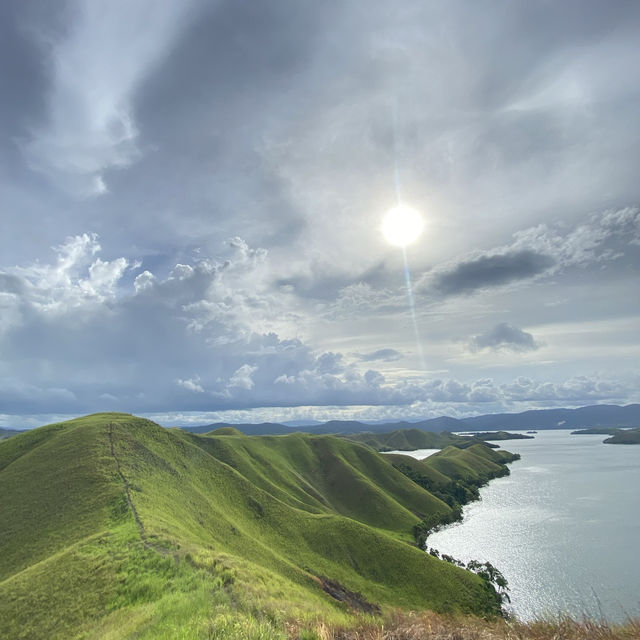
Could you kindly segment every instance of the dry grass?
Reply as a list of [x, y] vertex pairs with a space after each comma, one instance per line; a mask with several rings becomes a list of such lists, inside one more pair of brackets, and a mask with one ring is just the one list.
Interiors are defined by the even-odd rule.
[[352, 629], [332, 629], [323, 624], [318, 625], [313, 631], [289, 628], [289, 638], [314, 638], [318, 640], [640, 640], [640, 620], [630, 620], [624, 624], [614, 625], [586, 619], [581, 621], [567, 618], [530, 622], [507, 621], [503, 620], [487, 621], [472, 617], [451, 617], [428, 612], [414, 614], [397, 613], [385, 624], [368, 623]]

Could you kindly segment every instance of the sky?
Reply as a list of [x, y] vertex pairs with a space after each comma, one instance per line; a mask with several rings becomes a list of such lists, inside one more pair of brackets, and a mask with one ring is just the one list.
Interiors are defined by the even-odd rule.
[[[29, 427], [64, 417], [102, 411], [124, 411], [152, 417], [165, 425], [329, 419], [398, 420], [640, 401], [640, 4], [632, 0], [488, 0], [484, 2], [417, 0], [338, 1], [70, 0], [62, 2], [7, 0], [0, 5], [0, 426]], [[414, 306], [410, 306], [402, 250], [388, 243], [379, 229], [384, 216], [399, 201], [418, 210], [426, 223], [421, 237], [406, 249]]]

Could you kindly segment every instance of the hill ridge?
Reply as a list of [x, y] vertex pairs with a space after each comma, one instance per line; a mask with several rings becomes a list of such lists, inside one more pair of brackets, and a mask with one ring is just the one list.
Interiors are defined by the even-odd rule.
[[126, 497], [127, 502], [139, 531], [141, 540], [146, 546], [150, 546], [150, 544], [146, 539], [145, 529], [131, 496], [129, 484], [122, 471], [119, 459], [115, 451], [113, 432], [113, 423], [109, 423], [108, 428], [108, 434], [111, 452], [115, 462], [118, 475], [119, 475], [122, 481]]

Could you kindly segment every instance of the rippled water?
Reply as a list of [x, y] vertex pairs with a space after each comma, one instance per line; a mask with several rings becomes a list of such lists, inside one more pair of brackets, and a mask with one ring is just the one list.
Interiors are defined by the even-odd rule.
[[427, 545], [466, 561], [473, 559], [491, 562], [498, 567], [509, 581], [513, 610], [519, 617], [528, 619], [541, 615], [561, 612], [619, 621], [629, 616], [640, 617], [640, 446], [606, 445], [601, 442], [607, 436], [593, 435], [571, 436], [569, 431], [547, 431], [537, 433], [534, 440], [517, 440], [501, 443], [505, 449], [522, 454], [522, 459], [510, 465], [512, 475], [492, 481], [481, 490], [481, 501], [465, 506], [463, 521], [429, 537]]

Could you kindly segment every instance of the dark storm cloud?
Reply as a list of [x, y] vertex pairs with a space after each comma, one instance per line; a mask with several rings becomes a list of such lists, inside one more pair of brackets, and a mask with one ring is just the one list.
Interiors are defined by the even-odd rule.
[[437, 274], [434, 279], [434, 285], [437, 290], [444, 295], [454, 295], [507, 284], [516, 281], [534, 277], [542, 273], [554, 264], [554, 260], [549, 256], [526, 250], [500, 255], [485, 255], [457, 264], [448, 271]]
[[503, 322], [496, 325], [491, 329], [474, 337], [471, 342], [471, 349], [476, 350], [488, 349], [495, 350], [504, 349], [514, 351], [530, 351], [538, 349], [540, 345], [534, 338], [532, 334], [507, 323]]
[[476, 251], [436, 268], [420, 277], [416, 290], [424, 294], [435, 294], [441, 296], [454, 296], [513, 285], [524, 284], [545, 276], [555, 275], [577, 268], [599, 270], [606, 264], [612, 271], [628, 272], [638, 268], [637, 256], [640, 243], [640, 207], [626, 207], [618, 210], [609, 210], [588, 216], [581, 224], [570, 227], [562, 224], [550, 225], [539, 225], [516, 232], [509, 244], [484, 251]]
[[[33, 264], [2, 275], [3, 289], [22, 292], [20, 297], [8, 293], [0, 329], [3, 361], [0, 365], [0, 397], [4, 412], [88, 412], [94, 407], [120, 406], [132, 411], [212, 410], [299, 405], [408, 403], [409, 398], [383, 385], [385, 377], [375, 371], [359, 372], [340, 353], [315, 351], [299, 339], [283, 339], [273, 332], [253, 332], [250, 318], [282, 313], [268, 289], [246, 289], [257, 280], [267, 255], [263, 250], [250, 248], [240, 237], [230, 240], [231, 256], [224, 261], [177, 264], [165, 278], [159, 279], [132, 259], [101, 260], [97, 236], [84, 235], [70, 238], [56, 250], [57, 260], [49, 264]], [[131, 269], [136, 272], [132, 291], [116, 296], [117, 288]], [[55, 383], [46, 372], [55, 368]], [[99, 371], [89, 374], [99, 361]]]
[[34, 41], [34, 35], [39, 29], [46, 28], [51, 38], [59, 37], [63, 33], [65, 20], [69, 18], [67, 2], [56, 3], [55, 9], [52, 4], [41, 0], [25, 3], [18, 0], [9, 0], [0, 4], [0, 92], [2, 96], [0, 103], [0, 130], [9, 148], [14, 147], [16, 138], [24, 138], [29, 132], [29, 127], [46, 116], [45, 92], [49, 85], [49, 69], [47, 63], [42, 60], [42, 49], [45, 45], [44, 41]]

